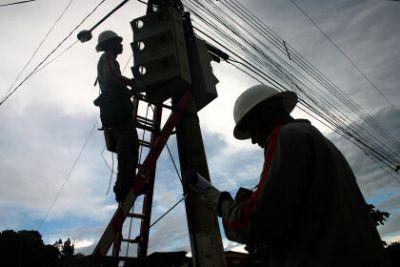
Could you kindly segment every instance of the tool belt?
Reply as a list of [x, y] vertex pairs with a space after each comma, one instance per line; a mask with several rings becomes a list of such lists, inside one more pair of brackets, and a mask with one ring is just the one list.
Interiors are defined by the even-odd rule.
[[112, 152], [117, 153], [117, 141], [110, 128], [104, 127], [103, 129], [105, 141], [106, 147], [108, 151]]
[[106, 90], [99, 95], [100, 96], [93, 101], [94, 105], [100, 107], [100, 116], [103, 126], [106, 128], [114, 127], [123, 122], [129, 119], [132, 115], [133, 105], [130, 99], [129, 91], [125, 88], [113, 88], [113, 90]]

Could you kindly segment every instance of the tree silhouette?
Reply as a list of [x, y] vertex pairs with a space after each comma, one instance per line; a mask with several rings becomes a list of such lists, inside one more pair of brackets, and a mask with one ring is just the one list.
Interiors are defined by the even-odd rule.
[[383, 225], [388, 218], [389, 218], [390, 214], [387, 212], [376, 209], [374, 205], [370, 204], [367, 204], [367, 207], [369, 211], [371, 218], [375, 224], [375, 226], [382, 225]]
[[[63, 260], [74, 258], [74, 246], [69, 238], [64, 242], [60, 239], [52, 245], [45, 245], [39, 232], [35, 231], [27, 231], [25, 230], [16, 232], [12, 230], [7, 230], [0, 233], [0, 266], [10, 266], [29, 267], [33, 266], [38, 267], [56, 267], [61, 266], [62, 259]], [[83, 257], [80, 253], [77, 257]]]
[[59, 258], [60, 254], [58, 250], [53, 245], [45, 245], [39, 232], [35, 231], [22, 231], [16, 232], [12, 230], [7, 230], [0, 233], [0, 266], [35, 266], [42, 267], [59, 266], [60, 262]]
[[63, 243], [62, 239], [60, 239], [53, 244], [54, 247], [57, 248], [60, 253], [60, 258], [65, 259], [72, 258], [74, 255], [74, 245], [72, 244], [70, 239], [69, 238], [64, 242]]

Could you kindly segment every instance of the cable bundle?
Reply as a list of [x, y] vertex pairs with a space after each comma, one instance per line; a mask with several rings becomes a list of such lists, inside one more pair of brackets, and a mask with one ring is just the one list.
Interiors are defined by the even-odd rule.
[[184, 0], [185, 7], [193, 14], [193, 24], [197, 35], [229, 53], [232, 58], [228, 61], [237, 68], [260, 82], [269, 84], [281, 91], [286, 90], [292, 90], [297, 92], [300, 98], [299, 109], [316, 119], [332, 130], [343, 136], [352, 142], [369, 156], [373, 158], [380, 166], [385, 166], [397, 172], [400, 164], [400, 153], [394, 149], [400, 143], [389, 131], [373, 118], [366, 113], [360, 106], [353, 101], [338, 87], [277, 34], [253, 14], [237, 0], [222, 1], [206, 0]]

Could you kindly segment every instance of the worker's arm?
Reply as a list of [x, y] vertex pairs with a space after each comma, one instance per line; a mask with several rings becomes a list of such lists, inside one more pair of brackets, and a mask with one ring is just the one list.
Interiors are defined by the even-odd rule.
[[243, 243], [259, 240], [274, 242], [277, 240], [282, 241], [287, 233], [288, 234], [295, 224], [299, 211], [307, 178], [309, 178], [311, 165], [310, 155], [311, 151], [307, 138], [300, 133], [291, 129], [282, 128], [274, 130], [267, 148], [264, 166], [258, 187], [248, 200], [242, 203], [238, 203], [228, 198], [220, 199], [219, 207], [222, 218], [226, 236], [231, 240]]
[[109, 53], [106, 53], [106, 68], [107, 72], [109, 75], [109, 80], [110, 78], [113, 82], [125, 87], [128, 86], [132, 88], [133, 92], [133, 94], [140, 92], [140, 89], [136, 86], [135, 81], [134, 79], [131, 79], [124, 76], [121, 73], [119, 64], [116, 59], [112, 57]]

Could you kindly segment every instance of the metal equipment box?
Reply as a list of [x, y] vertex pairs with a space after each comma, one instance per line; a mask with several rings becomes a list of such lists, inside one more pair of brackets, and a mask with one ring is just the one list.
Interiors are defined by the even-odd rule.
[[172, 8], [166, 8], [154, 13], [136, 19], [131, 22], [131, 26], [133, 30], [133, 43], [131, 43], [134, 57], [134, 64], [132, 71], [138, 86], [146, 88], [146, 95], [150, 100], [163, 102], [169, 98], [181, 94], [183, 90], [189, 87], [191, 83], [191, 78], [184, 33], [182, 19], [178, 11]]
[[199, 38], [195, 38], [193, 43], [188, 48], [188, 52], [191, 71], [192, 84], [193, 88], [193, 95], [197, 110], [198, 111], [207, 105], [218, 96], [216, 88], [216, 85], [219, 81], [213, 73], [211, 64], [212, 58], [206, 46], [206, 42]]

